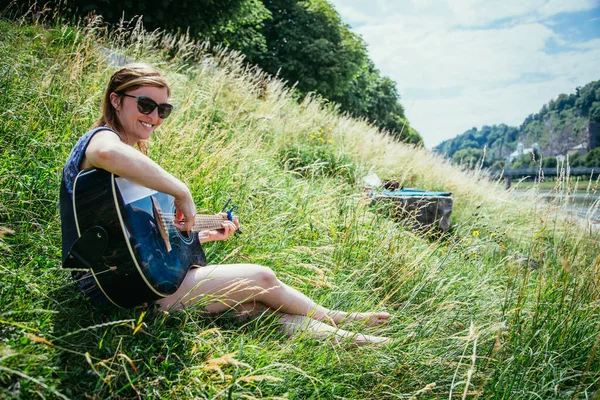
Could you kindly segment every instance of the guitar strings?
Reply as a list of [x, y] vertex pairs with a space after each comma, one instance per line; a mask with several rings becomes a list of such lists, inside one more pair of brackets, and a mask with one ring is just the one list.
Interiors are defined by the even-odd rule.
[[[216, 217], [200, 216], [196, 216], [195, 218], [195, 222], [223, 222], [228, 221], [230, 220], [226, 217]], [[170, 219], [174, 220], [175, 218], [175, 214], [162, 214], [163, 217], [167, 217]]]
[[[193, 232], [198, 232], [206, 230], [217, 229], [222, 229], [221, 223], [229, 220], [226, 216], [200, 214], [195, 216], [195, 223], [191, 230]], [[182, 232], [174, 226], [174, 221], [175, 213], [165, 213], [159, 212], [160, 220], [164, 226], [167, 233], [171, 233]], [[170, 217], [168, 219], [164, 217]]]
[[[213, 215], [200, 214], [196, 214], [195, 217], [197, 219], [229, 219], [225, 216]], [[174, 216], [177, 214], [173, 213], [160, 213], [164, 216]]]
[[[196, 224], [191, 229], [192, 232], [198, 232], [206, 230], [217, 229], [222, 229], [221, 223], [225, 220], [214, 220], [212, 224], [204, 224], [206, 225]], [[171, 233], [182, 232], [176, 226], [175, 228], [173, 221], [168, 221], [163, 218], [161, 221], [166, 229], [167, 233]], [[203, 221], [204, 223], [209, 222], [207, 221]]]
[[[195, 218], [196, 221], [229, 221], [230, 219], [226, 216], [205, 215], [201, 214], [202, 215], [196, 215]], [[160, 213], [160, 215], [168, 217], [174, 219], [176, 214], [172, 213]]]

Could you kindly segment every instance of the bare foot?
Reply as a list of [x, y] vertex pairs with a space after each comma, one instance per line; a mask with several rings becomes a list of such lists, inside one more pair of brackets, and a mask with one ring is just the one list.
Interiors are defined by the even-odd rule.
[[330, 338], [339, 342], [347, 340], [352, 340], [354, 344], [359, 346], [370, 345], [377, 345], [375, 346], [385, 345], [391, 342], [391, 338], [360, 334], [333, 327], [322, 322], [302, 315], [297, 315], [281, 314], [280, 323], [285, 333], [291, 336], [298, 333], [305, 333], [312, 337], [319, 338]]
[[383, 346], [392, 343], [392, 339], [387, 337], [376, 336], [360, 334], [357, 334], [352, 338], [357, 345], [361, 346], [365, 345], [378, 346]]
[[336, 322], [356, 322], [354, 321], [362, 322], [368, 326], [378, 326], [387, 323], [390, 317], [390, 314], [386, 312], [367, 312], [361, 313], [356, 312], [352, 313], [337, 314], [342, 318], [333, 317]]

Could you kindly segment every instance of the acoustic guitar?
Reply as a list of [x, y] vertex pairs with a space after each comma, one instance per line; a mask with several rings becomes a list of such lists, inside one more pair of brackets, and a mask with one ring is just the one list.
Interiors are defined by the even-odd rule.
[[87, 169], [79, 173], [75, 181], [73, 191], [73, 206], [78, 237], [65, 262], [65, 268], [82, 268], [90, 270], [100, 289], [113, 304], [119, 307], [132, 307], [173, 294], [181, 284], [192, 265], [206, 265], [206, 259], [196, 232], [222, 228], [222, 222], [234, 219], [231, 208], [226, 215], [198, 215], [191, 233], [180, 231], [173, 224], [175, 213], [174, 198], [170, 195], [152, 190], [101, 169]]

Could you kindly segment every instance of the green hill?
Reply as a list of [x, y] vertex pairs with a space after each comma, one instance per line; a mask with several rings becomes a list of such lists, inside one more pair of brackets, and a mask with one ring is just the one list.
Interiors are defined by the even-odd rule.
[[[565, 222], [551, 205], [527, 207], [477, 171], [465, 171], [422, 148], [396, 142], [362, 120], [351, 119], [324, 101], [308, 96], [300, 105], [282, 82], [244, 64], [240, 58], [222, 51], [211, 57], [202, 45], [177, 36], [162, 36], [124, 27], [110, 34], [97, 22], [78, 28], [60, 24], [48, 26], [0, 22], [0, 398], [147, 399], [288, 398], [292, 399], [439, 398], [595, 398], [600, 380], [600, 239], [574, 222]], [[352, 311], [387, 310], [393, 315], [388, 327], [370, 328], [355, 323], [348, 328], [391, 337], [398, 341], [388, 348], [363, 348], [297, 335], [289, 339], [280, 332], [275, 318], [266, 315], [241, 323], [229, 315], [206, 315], [200, 307], [163, 315], [140, 308], [102, 313], [92, 308], [74, 286], [69, 273], [60, 269], [60, 223], [57, 205], [61, 168], [71, 147], [98, 116], [102, 92], [115, 67], [109, 64], [105, 47], [159, 67], [172, 83], [175, 111], [150, 141], [150, 156], [188, 184], [202, 212], [219, 212], [229, 197], [235, 199], [244, 232], [239, 238], [205, 246], [210, 263], [257, 263], [271, 267], [284, 282], [299, 289], [327, 307]], [[362, 193], [361, 178], [371, 171], [411, 187], [454, 192], [453, 229], [446, 235], [422, 235], [374, 210]], [[575, 182], [562, 181], [556, 187], [567, 199]]]
[[[538, 113], [529, 115], [519, 127], [511, 127], [504, 124], [473, 128], [454, 138], [443, 142], [435, 147], [436, 151], [451, 159], [456, 163], [469, 164], [481, 163], [485, 151], [484, 166], [494, 166], [498, 168], [504, 168], [506, 158], [517, 149], [518, 142], [528, 148], [537, 143], [542, 156], [549, 158], [553, 156], [566, 155], [574, 148], [583, 144], [584, 152], [591, 152], [600, 145], [600, 81], [593, 81], [582, 87], [578, 87], [573, 94], [560, 94], [557, 98], [544, 105]], [[597, 150], [586, 157], [575, 157], [571, 159], [571, 166], [600, 166], [600, 152]]]

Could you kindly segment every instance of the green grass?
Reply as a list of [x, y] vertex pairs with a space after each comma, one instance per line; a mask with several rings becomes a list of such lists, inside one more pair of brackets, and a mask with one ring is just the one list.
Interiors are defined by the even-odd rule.
[[[565, 223], [550, 205], [523, 205], [479, 173], [460, 170], [425, 150], [393, 142], [366, 123], [338, 115], [334, 108], [312, 97], [299, 104], [283, 84], [245, 66], [239, 57], [222, 52], [214, 59], [219, 68], [203, 61], [204, 47], [176, 38], [160, 39], [139, 29], [109, 35], [97, 27], [42, 26], [0, 22], [0, 340], [0, 398], [356, 398], [495, 398], [597, 398], [600, 379], [600, 259], [598, 234], [587, 233], [577, 224]], [[272, 267], [280, 278], [329, 307], [354, 311], [387, 310], [394, 316], [388, 327], [358, 330], [399, 338], [400, 344], [388, 349], [356, 348], [302, 337], [286, 338], [270, 317], [259, 317], [243, 324], [230, 315], [206, 316], [194, 309], [164, 315], [136, 309], [103, 313], [93, 309], [75, 289], [67, 271], [60, 270], [60, 226], [57, 203], [61, 167], [72, 145], [97, 117], [103, 88], [113, 70], [97, 47], [106, 46], [162, 68], [172, 84], [177, 110], [152, 139], [150, 155], [190, 185], [201, 211], [218, 211], [230, 196], [238, 204], [244, 232], [240, 238], [206, 247], [210, 262], [252, 262]], [[360, 179], [372, 169], [382, 177], [400, 180], [404, 186], [454, 192], [453, 230], [445, 236], [421, 236], [373, 211], [361, 196]]]

